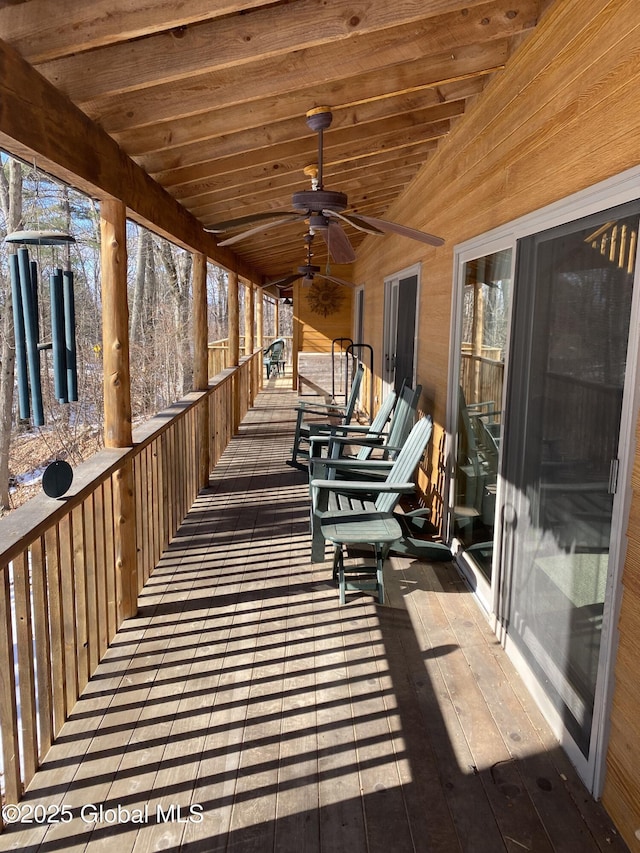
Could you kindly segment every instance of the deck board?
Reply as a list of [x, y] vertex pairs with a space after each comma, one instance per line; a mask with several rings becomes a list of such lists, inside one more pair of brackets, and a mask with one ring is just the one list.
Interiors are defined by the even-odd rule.
[[[50, 826], [11, 826], [0, 837], [0, 850], [145, 852], [158, 850], [305, 853], [515, 851], [594, 853], [625, 850], [602, 809], [587, 794], [453, 566], [395, 558], [386, 569], [387, 604], [380, 608], [370, 596], [351, 597], [342, 608], [330, 579], [330, 564], [309, 564], [308, 496], [305, 474], [286, 465], [293, 426], [293, 394], [282, 378], [272, 379], [248, 415], [141, 594], [138, 614], [122, 626], [29, 788], [24, 803], [64, 804], [73, 808], [73, 821]], [[93, 823], [80, 810], [89, 804], [120, 811], [122, 821]]]

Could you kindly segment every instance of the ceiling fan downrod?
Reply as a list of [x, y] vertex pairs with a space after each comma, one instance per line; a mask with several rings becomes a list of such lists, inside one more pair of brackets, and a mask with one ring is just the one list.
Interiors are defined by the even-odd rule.
[[306, 121], [309, 128], [318, 134], [318, 169], [317, 182], [319, 191], [323, 189], [323, 131], [330, 126], [333, 118], [330, 108], [327, 106], [320, 106], [306, 112]]

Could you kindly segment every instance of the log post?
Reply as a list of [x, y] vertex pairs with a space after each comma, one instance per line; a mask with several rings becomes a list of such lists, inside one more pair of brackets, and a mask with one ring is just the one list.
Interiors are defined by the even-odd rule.
[[228, 329], [229, 359], [227, 367], [237, 366], [239, 363], [239, 301], [238, 278], [237, 273], [232, 271], [228, 276]]
[[[255, 294], [254, 287], [251, 281], [248, 281], [245, 288], [245, 356], [249, 356], [253, 354], [255, 346], [254, 326], [255, 324]], [[253, 366], [251, 365], [248, 372], [248, 385], [249, 405], [252, 405], [257, 390], [254, 386], [254, 378]]]
[[262, 349], [264, 345], [264, 294], [261, 287], [257, 287], [256, 290], [255, 316], [256, 334], [256, 349]]
[[[239, 363], [239, 289], [238, 276], [236, 272], [230, 271], [228, 278], [228, 333], [229, 359], [227, 367], [237, 367]], [[232, 380], [232, 434], [236, 434], [238, 430], [240, 421], [240, 385], [237, 371]]]
[[[265, 300], [263, 288], [257, 286], [256, 291], [256, 348], [261, 351], [264, 346], [264, 304]], [[263, 374], [261, 363], [259, 369], [254, 372], [257, 378], [257, 386], [256, 391], [259, 391], [263, 386]]]
[[299, 388], [298, 377], [298, 356], [301, 344], [302, 333], [301, 322], [299, 316], [299, 309], [302, 292], [300, 282], [294, 283], [293, 310], [292, 350], [292, 389], [295, 390]]
[[[193, 331], [194, 339], [194, 366], [193, 383], [195, 391], [206, 391], [208, 387], [208, 327], [207, 304], [207, 257], [200, 252], [193, 255], [193, 291], [194, 313]], [[198, 479], [198, 485], [200, 489], [207, 487], [209, 483], [210, 461], [209, 443], [210, 439], [209, 406], [209, 400], [206, 396], [200, 403], [198, 409], [199, 462]]]
[[255, 315], [255, 293], [253, 284], [249, 281], [246, 285], [245, 296], [245, 356], [253, 354], [255, 345], [254, 335]]
[[[109, 448], [131, 447], [132, 443], [130, 374], [129, 357], [127, 285], [126, 208], [122, 201], [106, 200], [101, 203], [101, 265], [103, 340], [104, 400], [104, 430], [105, 446]], [[133, 467], [130, 460], [113, 475], [117, 601], [118, 623], [136, 613], [138, 588], [136, 530]]]

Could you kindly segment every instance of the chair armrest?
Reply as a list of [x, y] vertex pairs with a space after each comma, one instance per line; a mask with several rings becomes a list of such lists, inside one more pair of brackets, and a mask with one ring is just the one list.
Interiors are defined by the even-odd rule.
[[370, 425], [362, 424], [350, 424], [346, 425], [340, 425], [335, 428], [340, 432], [344, 434], [344, 437], [348, 437], [350, 434], [354, 434], [356, 437], [360, 435], [373, 438], [379, 437], [383, 437], [388, 434], [384, 430], [380, 431], [372, 430]]
[[340, 470], [345, 470], [357, 472], [388, 472], [392, 467], [394, 462], [390, 460], [358, 460], [347, 458], [324, 458], [312, 457], [312, 461], [323, 464], [328, 468]]
[[356, 494], [361, 493], [373, 493], [377, 494], [382, 493], [410, 493], [414, 491], [416, 487], [414, 483], [381, 483], [377, 481], [351, 481], [329, 480], [313, 479], [310, 484], [312, 488], [326, 490], [335, 492]]
[[294, 410], [298, 411], [320, 413], [324, 413], [333, 411], [340, 412], [346, 412], [346, 406], [339, 404], [325, 404], [317, 402], [311, 403], [312, 402], [307, 403], [304, 401], [299, 401], [297, 406], [294, 407]]
[[351, 445], [362, 447], [362, 446], [377, 448], [383, 446], [386, 451], [388, 445], [383, 445], [384, 434], [374, 434], [364, 437], [344, 435], [337, 435], [337, 434], [332, 437], [332, 444], [337, 444], [346, 446]]
[[309, 429], [309, 435], [314, 438], [314, 440], [327, 443], [333, 436], [334, 425], [330, 424], [313, 422], [305, 425], [305, 429]]
[[409, 519], [420, 518], [426, 518], [430, 517], [432, 511], [431, 508], [424, 507], [408, 511], [402, 514], [403, 516]]

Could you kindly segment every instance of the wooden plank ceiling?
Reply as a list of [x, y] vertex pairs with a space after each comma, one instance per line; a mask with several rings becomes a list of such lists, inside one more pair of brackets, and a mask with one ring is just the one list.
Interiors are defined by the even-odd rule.
[[[53, 5], [46, 0], [0, 1], [0, 36], [118, 142], [121, 148], [205, 225], [268, 210], [291, 210], [291, 193], [312, 188], [303, 168], [317, 163], [317, 137], [305, 122], [305, 112], [319, 105], [330, 105], [334, 122], [324, 134], [324, 187], [348, 194], [348, 210], [380, 218], [405, 187], [496, 72], [500, 72], [524, 37], [533, 29], [549, 0], [357, 0], [353, 4], [340, 0], [205, 0], [140, 2], [136, 0], [69, 0]], [[305, 261], [303, 221], [277, 226], [234, 245], [235, 252], [270, 278], [290, 272]], [[346, 224], [345, 229], [356, 251], [364, 235]], [[325, 246], [314, 240], [314, 263], [325, 264]]]

